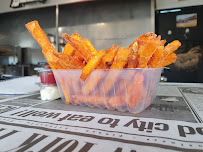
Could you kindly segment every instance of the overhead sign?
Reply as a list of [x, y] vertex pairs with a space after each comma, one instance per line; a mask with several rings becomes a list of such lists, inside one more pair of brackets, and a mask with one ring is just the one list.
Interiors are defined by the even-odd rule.
[[42, 2], [43, 3], [47, 0], [11, 0], [10, 8], [11, 7], [12, 8], [16, 8], [21, 7], [28, 3], [37, 2]]

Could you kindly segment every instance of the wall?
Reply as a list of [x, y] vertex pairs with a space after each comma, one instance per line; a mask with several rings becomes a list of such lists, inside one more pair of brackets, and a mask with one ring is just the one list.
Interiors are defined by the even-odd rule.
[[14, 12], [18, 11], [27, 10], [39, 8], [49, 7], [57, 5], [61, 5], [74, 3], [90, 1], [92, 0], [46, 0], [46, 2], [44, 3], [38, 2], [32, 3], [28, 3], [24, 6], [19, 8], [11, 8], [10, 6], [11, 0], [1, 0], [0, 3], [0, 13]]
[[146, 1], [138, 0], [135, 1], [131, 0], [126, 1], [118, 1], [116, 4], [115, 1], [110, 1], [107, 3], [101, 2], [97, 2], [81, 3], [70, 5], [63, 5], [59, 7], [59, 35], [65, 32], [69, 34], [76, 33], [80, 33], [82, 37], [88, 38], [95, 46], [97, 50], [110, 48], [109, 47], [113, 44], [127, 47], [131, 43], [140, 35], [149, 31], [153, 31], [153, 27], [151, 24], [151, 11], [150, 13], [151, 8], [150, 1]]
[[203, 5], [203, 1], [201, 0], [156, 0], [156, 10], [168, 9], [175, 8], [185, 7], [194, 6]]
[[[142, 34], [150, 31], [154, 32], [154, 7], [150, 7], [153, 5], [153, 0], [144, 0], [146, 1], [138, 0], [120, 0], [116, 1], [111, 0], [107, 1], [91, 1], [87, 2], [64, 5], [59, 5], [59, 29], [58, 27], [59, 36], [61, 36], [62, 32], [66, 32], [69, 34], [76, 33], [80, 33], [84, 38], [88, 38], [93, 43], [97, 50], [106, 49], [113, 44], [123, 46], [127, 46], [135, 40], [138, 36]], [[26, 29], [24, 25], [28, 22], [34, 20], [38, 20], [45, 33], [48, 34], [56, 35], [56, 28], [55, 24], [56, 20], [55, 15], [56, 9], [55, 5], [51, 7], [25, 10], [0, 14], [1, 21], [0, 28], [0, 45], [5, 44], [15, 46], [19, 46], [23, 48], [27, 48], [30, 53], [26, 53], [33, 58], [30, 59], [30, 63], [35, 64], [41, 61], [45, 61], [41, 52], [41, 49]], [[4, 5], [9, 3], [4, 1]], [[0, 11], [2, 6], [2, 1], [0, 6]], [[26, 8], [21, 9], [28, 9], [28, 5]], [[51, 0], [46, 2], [51, 2]], [[53, 2], [50, 6], [54, 4]], [[33, 53], [31, 52], [36, 51]]]
[[[56, 31], [55, 24], [55, 7], [48, 7], [46, 8], [34, 9], [22, 11], [12, 12], [0, 14], [1, 21], [0, 28], [0, 46], [3, 45], [9, 45], [11, 46], [25, 48], [30, 49], [27, 57], [25, 58], [31, 59], [26, 63], [31, 64], [36, 64], [37, 62], [46, 61], [41, 52], [41, 48], [33, 38], [30, 34], [25, 27], [25, 24], [33, 20], [37, 20], [39, 21], [41, 26], [45, 32], [46, 34], [50, 34], [55, 35]], [[39, 55], [38, 56], [37, 58], [31, 58], [32, 54], [36, 54], [37, 53], [33, 51], [37, 51]], [[1, 64], [5, 64], [5, 60], [4, 63], [0, 61], [0, 65]], [[49, 20], [47, 16], [49, 16]], [[31, 50], [34, 49], [36, 50]]]

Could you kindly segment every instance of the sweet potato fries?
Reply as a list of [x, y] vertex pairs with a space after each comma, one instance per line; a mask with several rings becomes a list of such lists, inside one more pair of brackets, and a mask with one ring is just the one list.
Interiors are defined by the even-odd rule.
[[[82, 38], [79, 34], [75, 33], [70, 36], [69, 34], [63, 33], [62, 36], [67, 43], [64, 48], [63, 53], [58, 53], [50, 43], [47, 37], [43, 31], [40, 27], [37, 21], [33, 21], [26, 24], [26, 27], [31, 34], [35, 39], [41, 47], [44, 55], [50, 65], [52, 69], [82, 69], [82, 73], [80, 77], [84, 84], [82, 89], [80, 91], [86, 96], [75, 96], [74, 93], [75, 87], [71, 80], [60, 79], [60, 84], [67, 102], [70, 103], [70, 96], [73, 92], [73, 97], [74, 103], [81, 102], [85, 98], [91, 105], [91, 102], [95, 102], [95, 98], [92, 96], [90, 96], [95, 87], [100, 87], [105, 86], [105, 94], [108, 94], [117, 80], [119, 76], [119, 70], [125, 69], [146, 68], [161, 68], [170, 64], [176, 61], [177, 56], [174, 52], [182, 45], [178, 40], [168, 43], [165, 47], [166, 40], [161, 40], [161, 36], [157, 36], [155, 33], [149, 32], [140, 36], [131, 44], [127, 47], [120, 47], [113, 44], [109, 49], [97, 51], [93, 45], [88, 39]], [[143, 86], [144, 80], [144, 75], [141, 73], [139, 73], [134, 76], [133, 71], [127, 75], [132, 77], [132, 82], [126, 90], [127, 93], [126, 96], [122, 96], [123, 89], [119, 88], [117, 91], [122, 98], [123, 99], [116, 103], [117, 105], [122, 106], [127, 103], [129, 107], [133, 107], [137, 105], [137, 101], [139, 96], [146, 90]], [[98, 75], [92, 79], [88, 79], [91, 74], [95, 69], [108, 69], [113, 70], [117, 68], [118, 72], [114, 73], [114, 77], [111, 77], [111, 72], [106, 75]], [[103, 99], [102, 95], [101, 97], [98, 97], [100, 104], [106, 102], [109, 107], [114, 107], [115, 98], [110, 96]], [[102, 84], [100, 84], [100, 80], [104, 80]], [[122, 81], [117, 84], [124, 84]], [[109, 79], [111, 81], [104, 81]], [[133, 96], [128, 95], [132, 94]]]

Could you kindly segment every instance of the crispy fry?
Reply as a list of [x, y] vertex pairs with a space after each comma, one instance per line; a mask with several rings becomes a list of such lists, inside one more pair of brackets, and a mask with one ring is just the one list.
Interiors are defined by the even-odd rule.
[[181, 43], [177, 40], [174, 41], [170, 43], [166, 46], [165, 47], [163, 51], [163, 55], [162, 56], [157, 64], [156, 68], [157, 67], [163, 67], [164, 62], [167, 57], [168, 56], [178, 49], [181, 45]]
[[97, 69], [106, 69], [106, 65], [102, 62], [100, 62], [100, 63], [97, 67]]
[[159, 63], [161, 59], [162, 57], [163, 59], [163, 54], [164, 46], [158, 46], [157, 49], [151, 59], [148, 64], [148, 67], [153, 68], [157, 68], [162, 66], [160, 65], [159, 64]]
[[69, 34], [64, 33], [63, 32], [62, 37], [73, 46], [84, 59], [87, 63], [89, 62], [94, 55], [92, 53], [87, 46], [80, 41], [77, 40], [68, 35]]
[[95, 55], [96, 55], [98, 51], [95, 49], [91, 42], [87, 39], [83, 39], [82, 42], [83, 43], [87, 46], [94, 56]]
[[176, 54], [175, 53], [171, 53], [173, 54], [168, 55], [165, 59], [162, 66], [163, 67], [167, 66], [175, 62], [177, 58]]
[[157, 35], [151, 32], [149, 32], [140, 36], [129, 46], [130, 48], [133, 47], [134, 43], [137, 42], [139, 46], [140, 45], [143, 46], [145, 44], [150, 40], [153, 38], [156, 38]]
[[108, 103], [107, 106], [108, 104], [108, 108], [116, 108], [120, 111], [125, 111], [127, 107], [126, 94], [127, 96], [126, 91], [126, 81], [123, 79], [118, 79], [118, 82], [119, 80], [117, 87], [116, 85], [115, 96], [112, 96], [107, 103]]
[[56, 61], [56, 64], [59, 58], [54, 55], [53, 52], [48, 52], [50, 51], [46, 52], [43, 50], [42, 51], [44, 55], [44, 56], [48, 62], [52, 69], [58, 69], [56, 65], [54, 64]]
[[[138, 66], [138, 61], [140, 60], [138, 60], [140, 57], [140, 53], [139, 49], [145, 45], [146, 44], [150, 42], [150, 40], [155, 39], [157, 35], [151, 32], [149, 32], [147, 33], [142, 35], [137, 38], [129, 47], [130, 48], [134, 49], [133, 50], [132, 54], [129, 60], [128, 65], [127, 67], [130, 68], [137, 68]], [[160, 40], [160, 37], [159, 38]]]
[[116, 47], [114, 44], [108, 51], [108, 52], [102, 59], [100, 63], [101, 64], [99, 64], [97, 69], [106, 69], [107, 68], [106, 65], [107, 63], [111, 63], [111, 65], [118, 51], [118, 48], [120, 47]]
[[[107, 103], [108, 104], [106, 104], [108, 109], [120, 109], [118, 110], [122, 111], [123, 107], [128, 105], [126, 104], [125, 103], [125, 96], [122, 95], [116, 96], [117, 95], [113, 96], [110, 98], [109, 99]], [[125, 111], [124, 109], [123, 111]]]
[[[69, 48], [71, 50], [68, 50], [68, 48], [67, 49], [67, 53], [65, 52], [62, 53], [73, 56], [74, 54], [74, 58], [75, 58], [80, 61], [83, 62], [84, 60], [84, 59], [76, 50], [75, 52], [75, 48], [71, 46], [69, 42], [68, 41], [66, 45], [67, 45], [67, 47], [71, 47]], [[82, 39], [82, 37], [77, 33], [73, 33], [71, 37], [79, 41], [83, 40]], [[65, 51], [66, 46], [65, 47], [64, 50]]]
[[64, 48], [64, 49], [63, 53], [68, 55], [73, 56], [75, 52], [75, 49], [69, 44], [71, 43], [67, 43]]
[[159, 45], [160, 39], [160, 37], [156, 37], [158, 38], [154, 38], [148, 41], [150, 42], [147, 43], [138, 50], [139, 55], [139, 59], [138, 60], [139, 64], [138, 67], [141, 68], [146, 68], [147, 66], [147, 64], [152, 56], [156, 50], [158, 45]]
[[71, 56], [61, 53], [55, 53], [53, 54], [61, 60], [58, 60], [59, 64], [63, 67], [67, 69], [83, 69], [85, 65], [76, 59]]
[[[58, 60], [58, 56], [57, 58], [53, 53], [53, 52], [48, 51], [46, 53], [43, 49], [42, 51], [44, 55], [48, 62], [49, 61], [54, 61]], [[56, 51], [55, 53], [57, 53]]]
[[60, 65], [58, 61], [59, 59], [56, 61], [50, 61], [49, 64], [52, 69], [66, 69]]
[[91, 73], [99, 64], [100, 63], [103, 56], [104, 56], [106, 52], [104, 50], [100, 50], [87, 64], [84, 68], [83, 70], [80, 78], [84, 81], [86, 80], [86, 79]]
[[[123, 69], [123, 68], [128, 61], [129, 57], [129, 56], [131, 53], [129, 49], [130, 48], [119, 47], [121, 48], [119, 48], [114, 60], [112, 65], [110, 69]], [[106, 94], [108, 94], [108, 92], [109, 92], [116, 81], [118, 77], [120, 72], [118, 70], [117, 72], [115, 71], [113, 75], [113, 76], [112, 78], [112, 74], [111, 72], [107, 74], [105, 81], [106, 80], [105, 82], [104, 80], [105, 91], [106, 89]]]
[[164, 53], [163, 55], [164, 45], [166, 42], [166, 40], [161, 40], [158, 47], [157, 48], [155, 52], [152, 56], [149, 62], [148, 63], [148, 67], [151, 68], [158, 68], [162, 66], [160, 64], [159, 66], [160, 60], [162, 60]]
[[131, 51], [129, 48], [119, 47], [121, 48], [119, 48], [114, 60], [112, 65], [110, 69], [122, 69], [128, 61]]
[[97, 97], [93, 96], [86, 96], [78, 95], [77, 97], [73, 95], [73, 97], [76, 101], [77, 99], [77, 102], [81, 104], [82, 103], [88, 103], [93, 106], [95, 106], [98, 105], [96, 106], [103, 105], [105, 104], [105, 97], [103, 96], [95, 96]]
[[35, 39], [40, 46], [41, 46], [42, 50], [43, 53], [48, 62], [52, 69], [57, 69], [59, 68], [59, 64], [58, 67], [55, 65], [58, 65], [53, 63], [59, 59], [53, 55], [53, 52], [57, 52], [54, 48], [49, 41], [47, 37], [39, 25], [37, 21], [33, 21], [31, 22], [30, 22], [25, 25], [28, 30]]
[[152, 38], [156, 38], [158, 36], [152, 32], [148, 32], [142, 35], [137, 38], [138, 41], [144, 41], [144, 43], [147, 43], [149, 39], [150, 41]]
[[[70, 45], [71, 44], [67, 42], [67, 44], [65, 45], [63, 53], [68, 55], [73, 56], [75, 53], [75, 48]], [[78, 33], [74, 33], [74, 35], [73, 33], [71, 37], [79, 41], [83, 39], [82, 38]]]
[[161, 40], [159, 44], [159, 46], [164, 46], [166, 42], [166, 40]]
[[78, 51], [76, 51], [74, 57], [75, 58], [81, 62], [85, 61], [84, 60], [84, 58], [80, 55], [82, 54], [78, 53]]
[[180, 41], [176, 40], [172, 42], [167, 45], [164, 50], [164, 56], [166, 57], [170, 54], [177, 50], [181, 45]]
[[71, 37], [79, 41], [83, 40], [81, 39], [83, 38], [79, 35], [81, 34], [75, 33], [73, 33]]
[[130, 46], [131, 52], [131, 54], [129, 59], [127, 68], [136, 68], [138, 63], [138, 44], [136, 41], [132, 46], [131, 48]]
[[112, 48], [116, 47], [116, 45], [114, 43], [111, 47], [106, 50], [105, 49], [106, 53], [107, 53], [112, 50]]
[[136, 107], [138, 103], [140, 95], [140, 94], [142, 91], [143, 84], [144, 80], [144, 74], [142, 73], [137, 73], [134, 78], [133, 82], [127, 89], [128, 97], [127, 101], [128, 103], [128, 107], [131, 108]]
[[95, 90], [99, 88], [95, 88], [99, 85], [99, 81], [100, 83], [103, 77], [104, 79], [105, 75], [101, 70], [101, 72], [97, 71], [98, 74], [91, 79], [88, 79], [85, 84], [82, 91], [83, 91], [83, 93], [88, 95], [89, 94], [94, 90]]
[[45, 53], [48, 52], [57, 52], [51, 44], [48, 39], [44, 32], [41, 28], [38, 23], [38, 21], [34, 21], [30, 22], [25, 25], [28, 30], [35, 39], [37, 42], [41, 47]]

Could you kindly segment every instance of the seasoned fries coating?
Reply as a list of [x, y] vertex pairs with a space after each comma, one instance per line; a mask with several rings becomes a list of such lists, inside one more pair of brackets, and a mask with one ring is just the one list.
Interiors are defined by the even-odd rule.
[[62, 37], [73, 46], [84, 59], [88, 64], [89, 60], [94, 56], [92, 53], [86, 45], [80, 41], [77, 40], [68, 35], [69, 34], [64, 33], [63, 32]]
[[138, 63], [138, 44], [136, 41], [132, 46], [131, 48], [130, 46], [131, 52], [131, 53], [128, 63], [128, 68], [136, 68]]
[[102, 58], [105, 54], [106, 52], [104, 50], [100, 50], [87, 64], [84, 68], [83, 70], [80, 78], [85, 81], [86, 79], [91, 73], [99, 64], [100, 63]]
[[58, 57], [60, 59], [59, 62], [60, 63], [62, 67], [66, 67], [66, 69], [83, 69], [85, 66], [83, 63], [69, 55], [68, 55], [61, 53], [54, 53], [54, 55]]
[[[111, 65], [110, 69], [123, 69], [123, 68], [126, 64], [128, 61], [129, 55], [131, 54], [131, 50], [128, 48], [121, 47], [119, 48], [114, 60], [112, 65]], [[116, 72], [115, 71], [113, 79], [111, 79], [111, 74], [110, 72], [107, 76], [107, 80], [108, 79], [112, 81], [105, 81], [104, 84], [106, 86], [105, 91], [106, 89], [106, 93], [110, 91], [113, 85], [116, 81], [118, 76], [119, 76], [119, 72], [120, 71]]]
[[54, 48], [49, 41], [47, 36], [46, 36], [44, 32], [39, 25], [37, 21], [33, 21], [29, 23], [28, 23], [25, 25], [28, 30], [35, 39], [37, 42], [41, 47], [45, 53], [48, 52], [57, 52]]
[[158, 45], [160, 41], [160, 39], [158, 38], [154, 38], [148, 41], [150, 42], [147, 43], [138, 50], [139, 56], [139, 61], [138, 59], [139, 64], [139, 68], [147, 68], [147, 65], [152, 56], [156, 50]]
[[95, 55], [97, 54], [97, 51], [92, 44], [88, 39], [83, 39], [82, 42], [83, 43], [87, 46], [92, 54]]
[[162, 66], [167, 66], [175, 62], [177, 58], [176, 54], [175, 53], [171, 53], [173, 54], [168, 55], [165, 59]]
[[126, 64], [128, 61], [130, 53], [131, 55], [131, 50], [128, 48], [121, 47], [119, 48], [114, 60], [112, 65], [111, 65], [110, 69], [122, 69]]
[[114, 44], [112, 47], [108, 49], [108, 53], [103, 57], [101, 62], [97, 68], [98, 69], [103, 69], [108, 68], [106, 64], [108, 64], [106, 63], [112, 64], [113, 61], [118, 51], [118, 47], [119, 49], [118, 45], [117, 48]]
[[[75, 53], [75, 48], [70, 45], [70, 43], [67, 43], [64, 48], [64, 49], [63, 53], [68, 55], [73, 56]], [[79, 41], [83, 39], [82, 38], [79, 34], [75, 33], [74, 34], [73, 33], [71, 37]]]

